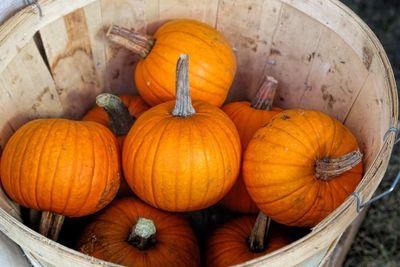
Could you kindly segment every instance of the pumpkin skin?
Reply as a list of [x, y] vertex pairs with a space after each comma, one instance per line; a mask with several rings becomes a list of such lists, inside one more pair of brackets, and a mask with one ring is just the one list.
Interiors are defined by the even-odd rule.
[[274, 220], [282, 224], [307, 227], [314, 226], [340, 205], [354, 190], [361, 179], [363, 167], [361, 162], [350, 170], [329, 180], [323, 180], [315, 177], [315, 167], [316, 161], [326, 158], [337, 158], [358, 149], [357, 141], [350, 131], [338, 121], [321, 112], [308, 110], [287, 110], [273, 118], [271, 122], [257, 131], [248, 145], [244, 155], [243, 168], [244, 181], [250, 195], [260, 209]]
[[223, 225], [213, 232], [207, 241], [206, 244], [205, 258], [206, 266], [218, 267], [222, 267], [234, 265], [266, 255], [293, 242], [295, 239], [287, 235], [278, 225], [272, 224], [268, 235], [266, 249], [265, 251], [258, 253], [251, 252], [248, 247], [247, 240], [255, 223], [256, 217], [252, 216], [245, 216], [233, 220]]
[[[119, 96], [122, 101], [126, 106], [128, 108], [129, 112], [132, 116], [132, 117], [137, 118], [144, 112], [150, 108], [144, 100], [139, 96], [123, 95], [124, 96]], [[109, 122], [109, 118], [108, 114], [104, 111], [104, 109], [97, 106], [95, 106], [90, 110], [86, 113], [82, 120], [85, 121], [94, 121], [108, 127]]]
[[240, 165], [241, 153], [239, 136], [233, 123], [223, 111], [216, 107], [201, 101], [193, 101], [193, 106], [197, 113], [188, 118], [175, 117], [170, 113], [174, 109], [175, 101], [170, 101], [152, 108], [142, 115], [135, 123], [127, 135], [123, 149], [123, 169], [126, 180], [136, 195], [149, 204], [157, 208], [170, 211], [191, 211], [206, 208], [218, 202], [232, 187], [237, 177]]
[[191, 64], [189, 70], [189, 76], [191, 80], [191, 95], [193, 100], [201, 100], [220, 107], [225, 101], [236, 71], [236, 60], [230, 45], [222, 35], [209, 25], [197, 21], [185, 19], [176, 19], [166, 23], [159, 28], [154, 35], [155, 43], [148, 55], [137, 64], [134, 75], [135, 83], [140, 94], [147, 103], [152, 106], [171, 100], [175, 100], [175, 72], [176, 60], [180, 54], [184, 53], [188, 54], [191, 60]]
[[103, 208], [113, 199], [117, 192], [120, 184], [120, 175], [119, 152], [116, 138], [107, 128], [97, 123], [74, 121], [63, 119], [38, 119], [27, 123], [17, 130], [6, 145], [1, 158], [1, 183], [9, 197], [23, 206], [37, 210], [49, 211], [65, 216], [78, 217], [93, 213]]
[[[243, 154], [246, 149], [248, 143], [252, 138], [255, 132], [260, 128], [270, 121], [273, 116], [280, 113], [282, 109], [274, 107], [270, 110], [263, 110], [252, 108], [250, 101], [242, 101], [240, 102], [233, 102], [223, 106], [222, 109], [233, 121], [239, 133]], [[231, 210], [243, 213], [257, 213], [259, 209], [251, 198], [245, 186], [241, 173], [240, 174], [237, 181], [227, 195], [220, 201], [220, 205]]]
[[[112, 203], [105, 209], [101, 213], [95, 220], [86, 227], [78, 243], [78, 250], [91, 256], [126, 266], [200, 266], [200, 256], [199, 250], [195, 236], [187, 221], [182, 217], [158, 210], [132, 198], [126, 198], [117, 200]], [[127, 240], [130, 232], [133, 226], [137, 221], [139, 217], [152, 219], [157, 229], [156, 235], [157, 243], [153, 246], [143, 251], [129, 244]]]

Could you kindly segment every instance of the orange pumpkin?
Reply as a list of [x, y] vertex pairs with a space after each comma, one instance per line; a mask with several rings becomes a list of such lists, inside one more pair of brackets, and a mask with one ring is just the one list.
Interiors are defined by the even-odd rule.
[[[223, 106], [223, 110], [232, 120], [236, 126], [240, 137], [243, 153], [245, 150], [248, 143], [251, 139], [256, 131], [270, 121], [273, 116], [281, 112], [283, 110], [272, 106], [278, 83], [273, 77], [267, 76], [254, 99], [251, 103], [249, 101], [233, 102]], [[250, 197], [243, 181], [242, 175], [240, 175], [237, 181], [229, 193], [220, 201], [220, 205], [231, 210], [244, 213], [256, 213], [259, 209]]]
[[180, 56], [177, 68], [177, 100], [164, 103], [152, 108], [141, 116], [135, 123], [127, 135], [123, 149], [123, 168], [126, 180], [136, 195], [146, 202], [155, 207], [170, 211], [192, 211], [208, 207], [219, 201], [232, 187], [237, 177], [239, 169], [241, 154], [239, 137], [235, 126], [226, 114], [218, 108], [202, 101], [194, 101], [192, 106], [189, 91], [188, 74], [187, 70], [188, 64], [187, 56]]
[[38, 119], [27, 123], [17, 130], [5, 146], [1, 160], [1, 182], [4, 189], [10, 198], [23, 206], [37, 210], [41, 210], [65, 216], [77, 217], [91, 214], [105, 207], [114, 197], [118, 190], [120, 183], [120, 167], [117, 141], [113, 134], [105, 127], [97, 123], [66, 120], [67, 119]]
[[126, 266], [200, 266], [200, 261], [199, 250], [195, 236], [188, 222], [182, 217], [158, 210], [144, 204], [138, 200], [131, 198], [126, 198], [115, 201], [111, 204], [91, 223], [85, 229], [78, 243], [78, 250], [91, 256], [108, 261]]
[[293, 242], [294, 238], [288, 235], [286, 230], [273, 223], [270, 228], [268, 218], [263, 218], [264, 222], [260, 222], [260, 214], [257, 219], [253, 216], [246, 216], [235, 219], [223, 225], [212, 233], [206, 243], [205, 260], [206, 266], [215, 267], [222, 267], [234, 265], [266, 255]]
[[274, 220], [283, 224], [295, 226], [313, 226], [318, 223], [336, 208], [354, 191], [362, 176], [362, 155], [359, 150], [357, 141], [350, 131], [340, 122], [321, 112], [306, 110], [287, 110], [273, 118], [271, 122], [257, 131], [250, 142], [244, 155], [243, 169], [244, 181], [250, 195], [260, 209]]
[[176, 60], [182, 52], [188, 54], [191, 59], [189, 74], [191, 78], [192, 100], [201, 100], [220, 107], [225, 101], [236, 71], [236, 60], [230, 45], [222, 35], [212, 27], [201, 22], [187, 19], [177, 19], [168, 22], [161, 26], [152, 37], [130, 32], [125, 29], [114, 26], [109, 32], [108, 36], [113, 40], [140, 54], [144, 57], [136, 66], [134, 77], [138, 91], [145, 101], [152, 106], [175, 99], [175, 68]]
[[[131, 116], [137, 119], [144, 112], [150, 108], [144, 101], [140, 96], [123, 95], [119, 97], [128, 109]], [[96, 106], [90, 110], [86, 113], [82, 120], [85, 121], [94, 121], [99, 123], [109, 128], [110, 118], [106, 111], [102, 107]]]
[[150, 108], [140, 96], [134, 96], [126, 95], [118, 97], [110, 94], [102, 94], [97, 97], [98, 106], [92, 108], [83, 118], [84, 121], [95, 121], [111, 129], [113, 133], [117, 136], [120, 147], [122, 147], [127, 133], [136, 119], [144, 112]]

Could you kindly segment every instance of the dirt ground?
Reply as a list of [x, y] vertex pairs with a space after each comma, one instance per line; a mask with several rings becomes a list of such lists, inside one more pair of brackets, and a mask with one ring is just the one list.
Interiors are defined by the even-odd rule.
[[[344, 266], [354, 266], [379, 267], [386, 266], [390, 267], [400, 266], [400, 187], [399, 185], [391, 195], [371, 206], [368, 211], [367, 216], [361, 227], [359, 232], [345, 261]], [[343, 2], [356, 12], [371, 28], [375, 33], [382, 43], [387, 53], [392, 65], [398, 84], [400, 80], [400, 0], [343, 0]], [[390, 187], [392, 181], [400, 170], [400, 144], [397, 144], [393, 153], [389, 167], [385, 177], [379, 188], [377, 193], [381, 192]]]

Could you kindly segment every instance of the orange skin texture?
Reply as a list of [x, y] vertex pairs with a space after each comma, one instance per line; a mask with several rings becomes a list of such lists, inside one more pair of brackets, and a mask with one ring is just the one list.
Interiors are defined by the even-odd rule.
[[[139, 96], [123, 95], [124, 96], [119, 96], [122, 101], [128, 109], [131, 116], [136, 119], [144, 112], [151, 107]], [[109, 117], [102, 107], [95, 106], [90, 110], [86, 113], [82, 120], [85, 121], [94, 121], [99, 123], [107, 127], [109, 126]], [[121, 148], [122, 147], [125, 137], [126, 136], [117, 137]]]
[[244, 181], [251, 196], [261, 211], [279, 223], [294, 226], [311, 227], [317, 224], [341, 204], [354, 190], [360, 181], [362, 176], [363, 167], [361, 163], [346, 172], [327, 181], [316, 178], [314, 174], [314, 163], [326, 157], [335, 158], [339, 157], [358, 149], [357, 141], [351, 132], [340, 122], [318, 111], [302, 110], [287, 110], [273, 118], [271, 122], [257, 131], [250, 142], [244, 155], [243, 168]]
[[[196, 238], [188, 222], [182, 217], [158, 210], [132, 198], [126, 198], [117, 200], [112, 203], [90, 224], [85, 229], [78, 243], [78, 250], [91, 256], [108, 261], [126, 266], [144, 267], [147, 266], [200, 266], [200, 254]], [[157, 243], [153, 246], [143, 251], [128, 243], [127, 240], [132, 228], [140, 217], [151, 219], [156, 227], [156, 237]]]
[[[124, 96], [119, 96], [122, 101], [128, 109], [131, 116], [136, 119], [151, 107], [139, 96], [123, 95]], [[86, 113], [82, 120], [85, 121], [93, 121], [101, 124], [109, 128], [109, 118], [108, 114], [104, 111], [105, 110], [97, 105], [90, 110]], [[125, 196], [133, 194], [130, 189], [125, 180], [126, 179], [121, 179], [121, 183], [119, 191], [118, 196]], [[122, 148], [124, 141], [126, 136], [117, 136], [117, 138], [120, 148]]]
[[206, 208], [218, 202], [231, 188], [236, 180], [240, 168], [241, 152], [239, 136], [233, 123], [223, 111], [216, 107], [202, 101], [193, 101], [193, 106], [197, 113], [192, 116], [184, 118], [171, 116], [171, 113], [175, 105], [175, 101], [170, 101], [154, 107], [142, 115], [136, 122], [128, 134], [123, 149], [123, 169], [126, 180], [136, 195], [149, 204], [160, 209], [171, 211], [191, 211]]
[[295, 240], [287, 235], [283, 229], [280, 229], [279, 225], [272, 224], [267, 238], [266, 251], [259, 253], [254, 253], [249, 250], [247, 240], [250, 235], [256, 219], [254, 216], [246, 216], [231, 221], [223, 225], [212, 233], [206, 244], [205, 258], [206, 266], [215, 267], [222, 267], [234, 265], [242, 263], [268, 254], [289, 244]]
[[4, 189], [10, 198], [23, 206], [37, 210], [48, 211], [66, 216], [77, 217], [93, 213], [103, 208], [113, 199], [117, 192], [120, 184], [119, 150], [116, 138], [107, 128], [97, 123], [76, 121], [61, 119], [38, 119], [27, 123], [15, 132], [6, 145], [2, 155], [1, 164], [1, 182]]
[[226, 39], [217, 31], [209, 25], [194, 20], [182, 19], [177, 19], [166, 23], [158, 29], [154, 35], [155, 43], [149, 54], [137, 64], [134, 75], [135, 83], [140, 94], [147, 103], [152, 106], [171, 100], [175, 100], [175, 93], [176, 59], [183, 53], [188, 54], [190, 59], [189, 72], [191, 92], [191, 96], [193, 100], [201, 100], [220, 107], [225, 101], [236, 71], [236, 60], [232, 50]]
[[[243, 101], [239, 102], [235, 102], [222, 106], [223, 111], [232, 119], [239, 133], [243, 154], [246, 149], [247, 145], [256, 131], [270, 121], [273, 116], [280, 113], [282, 109], [273, 107], [272, 110], [260, 110], [251, 107], [251, 103], [247, 101]], [[220, 202], [221, 206], [237, 212], [253, 214], [258, 212], [258, 208], [248, 193], [241, 174], [240, 174], [237, 181], [229, 192]]]

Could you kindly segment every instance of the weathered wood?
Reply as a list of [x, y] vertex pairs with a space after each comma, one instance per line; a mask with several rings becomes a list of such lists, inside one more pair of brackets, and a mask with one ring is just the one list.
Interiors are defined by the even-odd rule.
[[[5, 23], [0, 30], [0, 146], [4, 144], [14, 130], [27, 120], [36, 117], [57, 115], [79, 117], [94, 101], [93, 95], [107, 90], [114, 93], [134, 92], [132, 74], [137, 59], [125, 50], [112, 45], [104, 39], [105, 29], [113, 23], [151, 33], [164, 20], [179, 17], [193, 17], [215, 26], [232, 42], [238, 61], [238, 73], [231, 91], [230, 101], [253, 97], [263, 75], [272, 74], [282, 84], [278, 89], [276, 100], [277, 106], [314, 108], [326, 112], [344, 122], [356, 136], [365, 155], [364, 162], [366, 167], [363, 178], [356, 190], [360, 193], [362, 202], [370, 199], [383, 176], [386, 169], [396, 134], [390, 133], [384, 141], [384, 133], [391, 127], [396, 127], [398, 114], [397, 91], [390, 65], [381, 45], [366, 25], [338, 1], [330, 0], [271, 0], [243, 1], [223, 0], [217, 1], [201, 0], [197, 6], [186, 0], [119, 0], [115, 1], [101, 0], [42, 0], [43, 15], [41, 19], [32, 7], [26, 8]], [[337, 239], [357, 216], [355, 198], [351, 195], [345, 202], [301, 239], [275, 252], [245, 263], [241, 266], [285, 266], [305, 263], [313, 265], [331, 253]], [[18, 217], [18, 212], [4, 194], [0, 195], [0, 214], [0, 230], [22, 247], [33, 261], [45, 264], [72, 266], [113, 266], [89, 257], [45, 239], [16, 220], [10, 214]], [[40, 30], [50, 70], [46, 66], [32, 40], [33, 34]]]
[[323, 267], [341, 267], [343, 264], [347, 254], [349, 251], [359, 229], [363, 220], [365, 217], [368, 209], [366, 208], [360, 212], [360, 213], [353, 223], [348, 227], [339, 240], [338, 244], [335, 247], [331, 255], [323, 265]]

